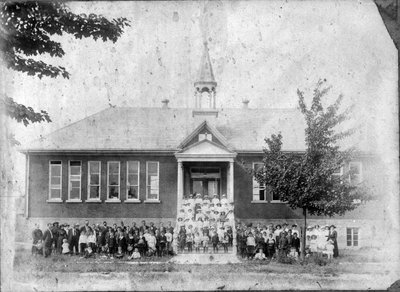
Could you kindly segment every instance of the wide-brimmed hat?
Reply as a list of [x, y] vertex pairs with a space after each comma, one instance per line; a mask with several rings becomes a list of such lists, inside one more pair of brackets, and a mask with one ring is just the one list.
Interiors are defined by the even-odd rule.
[[332, 228], [336, 228], [336, 226], [332, 224], [329, 228], [334, 227]]

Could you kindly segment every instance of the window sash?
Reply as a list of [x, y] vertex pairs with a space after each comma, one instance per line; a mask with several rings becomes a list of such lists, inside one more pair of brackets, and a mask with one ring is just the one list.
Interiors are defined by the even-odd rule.
[[[100, 199], [101, 185], [101, 162], [99, 161], [89, 161], [88, 164], [88, 199]], [[98, 180], [98, 184], [92, 181], [92, 177], [98, 177], [97, 182]]]
[[[108, 171], [107, 178], [107, 199], [120, 199], [120, 162], [118, 161], [109, 161], [107, 164], [107, 173]], [[111, 176], [116, 177], [116, 180], [111, 185], [110, 178]], [[109, 196], [112, 194], [117, 194], [117, 196]], [[111, 172], [111, 168], [115, 168], [113, 172]]]
[[[62, 162], [60, 161], [49, 161], [49, 200], [60, 199], [62, 198]], [[53, 183], [53, 179], [55, 179], [59, 181], [59, 183]], [[55, 175], [54, 172], [59, 173], [59, 175]], [[54, 194], [58, 194], [56, 196], [52, 195]]]
[[[127, 164], [127, 180], [126, 178], [127, 183], [126, 198], [127, 200], [132, 199], [139, 199], [139, 194], [140, 174], [140, 162], [138, 161], [128, 161]], [[134, 177], [136, 177], [136, 181], [137, 182], [135, 182], [131, 180], [135, 180]], [[133, 169], [129, 168], [133, 167]]]
[[350, 162], [349, 165], [349, 171], [351, 171], [351, 169], [356, 169], [356, 172], [352, 174], [350, 172], [349, 175], [349, 182], [353, 184], [358, 184], [362, 182], [362, 163], [358, 161], [354, 162]]
[[359, 242], [359, 228], [347, 228], [346, 232], [346, 236], [347, 246], [358, 246]]
[[[253, 201], [267, 201], [266, 190], [266, 189], [265, 185], [260, 185], [258, 181], [253, 177], [252, 176], [253, 186]], [[252, 167], [254, 171], [255, 171], [264, 166], [264, 164], [259, 162], [254, 162]]]
[[[146, 163], [146, 199], [149, 200], [159, 200], [159, 162], [151, 162], [151, 161]], [[154, 171], [150, 172], [150, 168], [153, 166], [154, 167], [155, 166], [157, 171]]]
[[[81, 198], [81, 184], [82, 166], [81, 161], [69, 161], [69, 180], [68, 187], [69, 185], [68, 194], [68, 199], [71, 200], [80, 200]], [[79, 174], [75, 174], [78, 170]]]

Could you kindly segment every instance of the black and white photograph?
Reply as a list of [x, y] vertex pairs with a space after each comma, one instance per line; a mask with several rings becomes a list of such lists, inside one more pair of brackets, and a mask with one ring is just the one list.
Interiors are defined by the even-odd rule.
[[400, 0], [247, 0], [109, 1], [4, 1], [0, 3], [1, 133], [1, 291], [166, 291], [297, 290], [373, 290], [400, 291], [399, 105]]

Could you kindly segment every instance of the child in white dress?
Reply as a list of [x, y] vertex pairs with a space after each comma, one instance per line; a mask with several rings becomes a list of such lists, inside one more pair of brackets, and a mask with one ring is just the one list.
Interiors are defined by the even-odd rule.
[[62, 250], [62, 254], [69, 254], [70, 252], [69, 248], [69, 244], [67, 240], [68, 239], [63, 239]]

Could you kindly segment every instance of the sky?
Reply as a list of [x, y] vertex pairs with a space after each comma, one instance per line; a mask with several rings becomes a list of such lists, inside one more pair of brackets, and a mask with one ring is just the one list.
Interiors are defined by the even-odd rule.
[[[360, 124], [368, 123], [374, 145], [391, 160], [398, 149], [397, 130], [397, 52], [372, 1], [250, 1], [177, 1], [69, 2], [68, 5], [74, 13], [97, 13], [109, 18], [126, 17], [132, 23], [116, 43], [97, 41], [90, 39], [77, 40], [68, 35], [54, 37], [61, 42], [66, 55], [61, 59], [45, 56], [39, 57], [48, 63], [65, 66], [71, 75], [70, 79], [34, 78], [2, 68], [5, 80], [1, 89], [18, 102], [48, 111], [53, 121], [27, 127], [10, 122], [10, 127], [24, 147], [29, 145], [29, 141], [98, 112], [112, 105], [137, 107], [160, 107], [162, 99], [169, 98], [171, 107], [194, 107], [194, 83], [198, 71], [204, 40], [207, 40], [217, 86], [217, 107], [241, 107], [242, 99], [250, 99], [249, 107], [262, 108], [293, 108], [297, 106], [296, 89], [306, 91], [308, 102], [317, 79], [326, 79], [332, 90], [323, 102], [328, 105], [340, 94], [344, 95], [343, 107], [354, 104], [353, 122]], [[23, 161], [23, 155], [17, 154], [18, 161]]]

